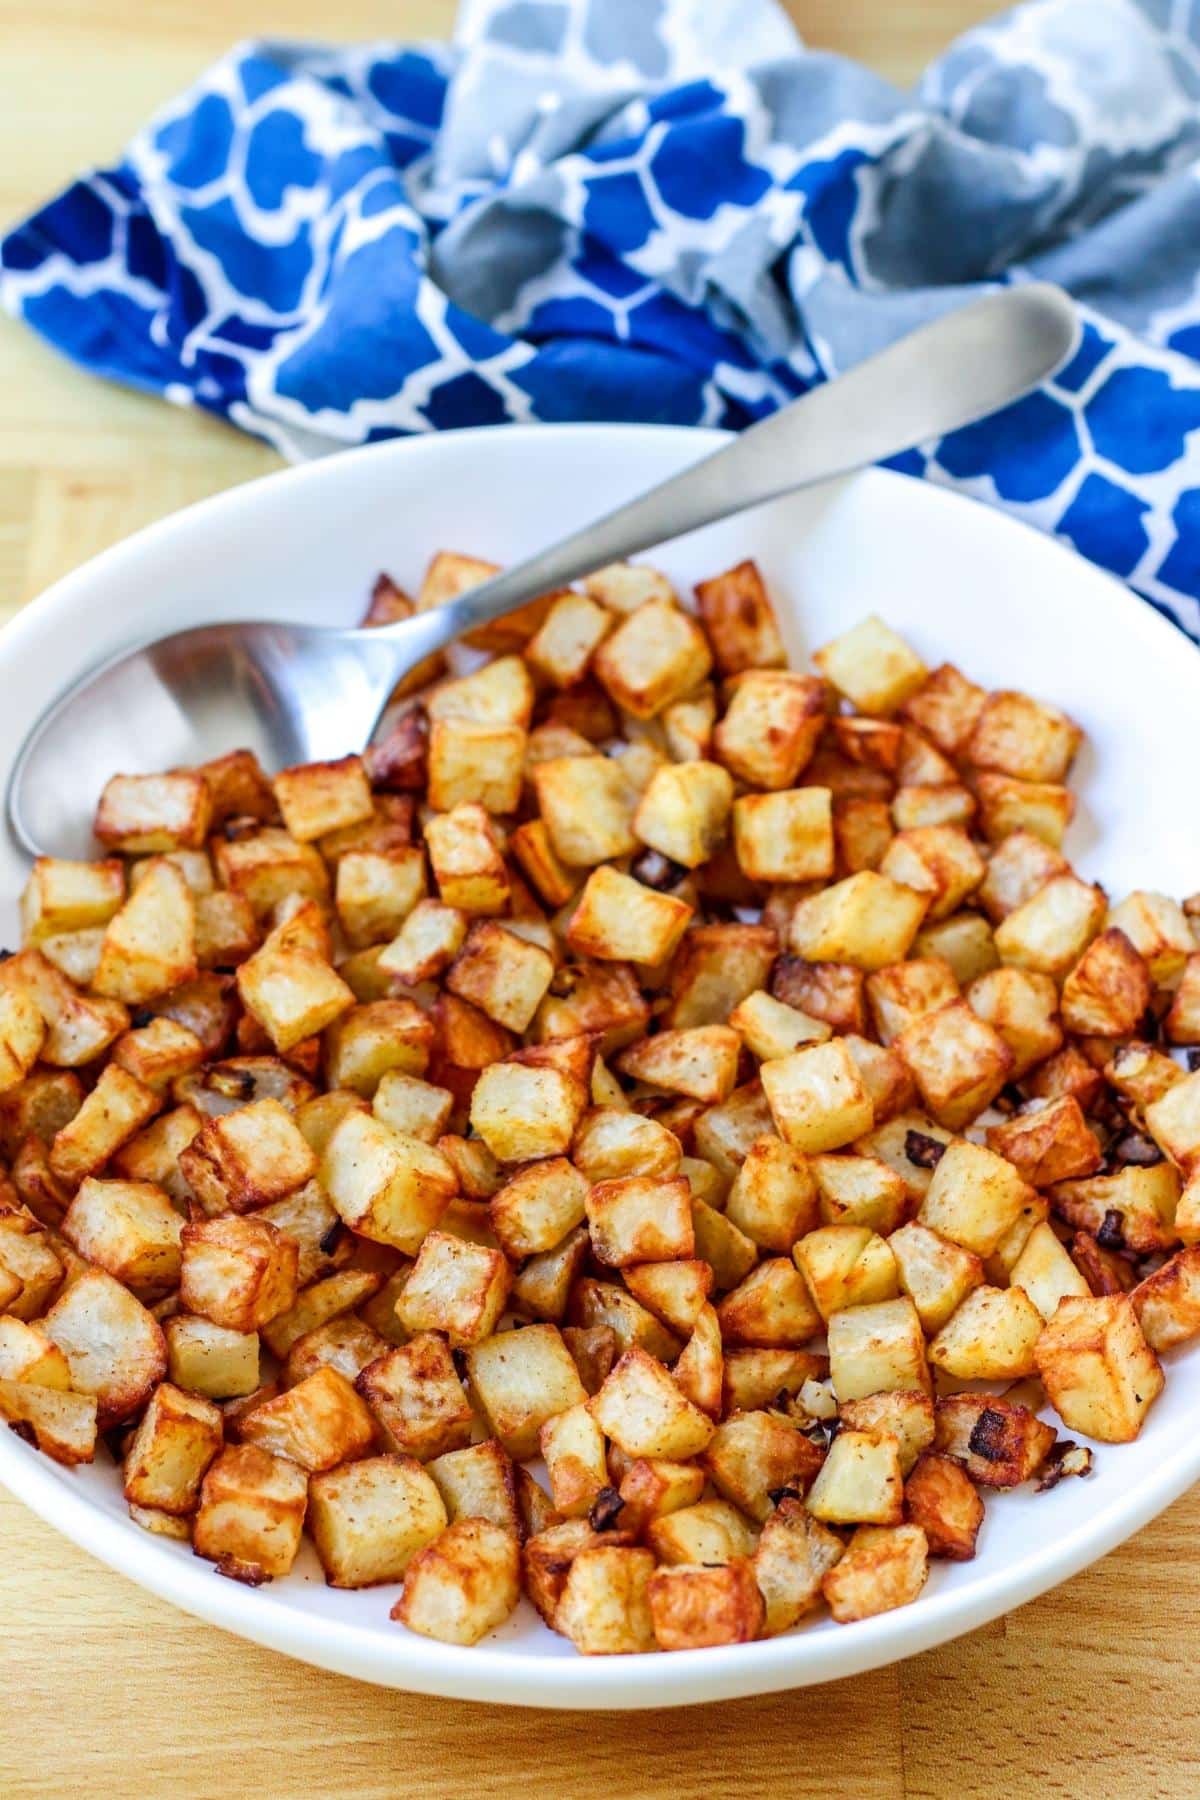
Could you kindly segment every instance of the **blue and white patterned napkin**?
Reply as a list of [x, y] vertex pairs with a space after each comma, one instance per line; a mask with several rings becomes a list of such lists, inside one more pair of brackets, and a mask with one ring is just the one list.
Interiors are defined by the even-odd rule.
[[1200, 635], [1200, 0], [1036, 0], [962, 38], [907, 96], [857, 66], [804, 48], [771, 0], [467, 0], [453, 46], [333, 48], [271, 41], [239, 47], [142, 131], [118, 167], [88, 175], [18, 228], [0, 246], [0, 296], [11, 311], [88, 369], [221, 414], [297, 458], [398, 433], [518, 420], [647, 420], [741, 426], [928, 318], [999, 281], [1049, 277], [1074, 295], [1087, 329], [1071, 366], [1024, 402], [901, 460], [906, 469], [980, 496], [1064, 538]]

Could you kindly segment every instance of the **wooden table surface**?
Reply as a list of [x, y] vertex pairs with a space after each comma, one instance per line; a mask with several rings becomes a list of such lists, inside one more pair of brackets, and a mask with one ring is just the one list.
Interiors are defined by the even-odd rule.
[[[1196, 1583], [1200, 1490], [1086, 1575], [972, 1637], [879, 1673], [836, 1685], [710, 1709], [597, 1717], [494, 1709], [383, 1692], [294, 1664], [184, 1616], [78, 1552], [0, 1490], [0, 1796], [62, 1797], [85, 1787], [108, 1796], [204, 1797], [459, 1796], [479, 1787], [500, 1800], [525, 1794], [532, 1776], [551, 1800], [601, 1796], [741, 1797], [824, 1792], [842, 1800], [961, 1796], [1193, 1796], [1200, 1792], [1200, 1750], [1191, 1719], [1200, 1694], [1192, 1634], [1200, 1623]], [[13, 219], [77, 170], [111, 155], [146, 115], [240, 36], [271, 33], [354, 38], [443, 36], [451, 28], [454, 0], [203, 0], [0, 0], [0, 219]], [[272, 452], [213, 422], [90, 380], [58, 361], [21, 328], [0, 324], [0, 618], [73, 566], [160, 515], [275, 466]], [[986, 0], [790, 0], [809, 42], [858, 56], [906, 82], [955, 33], [993, 10]]]

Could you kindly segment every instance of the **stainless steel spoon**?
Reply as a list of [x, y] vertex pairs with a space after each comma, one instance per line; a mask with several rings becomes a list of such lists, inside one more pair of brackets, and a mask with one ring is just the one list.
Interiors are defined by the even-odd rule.
[[[1019, 398], [1057, 368], [1074, 348], [1077, 330], [1069, 300], [1054, 286], [1033, 284], [998, 292], [939, 319], [756, 424], [721, 449], [592, 524], [442, 607], [382, 629], [329, 629], [289, 623], [225, 622], [187, 630], [125, 651], [84, 677], [50, 707], [27, 738], [10, 776], [7, 799], [10, 824], [21, 845], [33, 854], [88, 855], [94, 802], [109, 775], [156, 768], [155, 744], [173, 743], [176, 761], [199, 762], [243, 744], [255, 750], [268, 769], [344, 755], [368, 743], [394, 685], [419, 661], [479, 625], [598, 569], [772, 498], [870, 464], [969, 423]], [[180, 755], [181, 720], [188, 749]]]

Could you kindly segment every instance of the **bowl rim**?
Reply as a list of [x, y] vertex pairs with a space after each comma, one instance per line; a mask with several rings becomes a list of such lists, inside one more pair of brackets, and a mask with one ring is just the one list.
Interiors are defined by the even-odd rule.
[[[1200, 1435], [1177, 1442], [1134, 1489], [1118, 1492], [1104, 1507], [1082, 1510], [1077, 1525], [966, 1587], [924, 1595], [918, 1603], [817, 1636], [796, 1632], [750, 1644], [662, 1654], [595, 1658], [535, 1655], [491, 1639], [469, 1649], [396, 1632], [394, 1640], [381, 1640], [377, 1620], [365, 1626], [307, 1610], [266, 1588], [251, 1591], [215, 1576], [213, 1566], [105, 1511], [82, 1487], [80, 1474], [51, 1465], [14, 1435], [0, 1432], [0, 1481], [42, 1519], [99, 1560], [187, 1612], [273, 1650], [346, 1675], [410, 1691], [497, 1703], [556, 1708], [641, 1708], [695, 1704], [770, 1692], [861, 1673], [939, 1645], [1035, 1598], [1109, 1552], [1153, 1518], [1200, 1478]], [[99, 572], [111, 576], [179, 533], [256, 508], [264, 486], [299, 489], [329, 480], [334, 470], [351, 483], [367, 459], [433, 456], [447, 443], [462, 450], [504, 431], [507, 440], [556, 437], [568, 451], [602, 435], [695, 444], [698, 459], [732, 435], [724, 431], [661, 425], [571, 423], [490, 427], [388, 440], [294, 467], [285, 467], [211, 495], [155, 522], [68, 572], [0, 629], [0, 673], [59, 613], [70, 614]], [[1168, 620], [1107, 573], [1024, 521], [948, 487], [873, 467], [830, 485], [908, 483], [929, 512], [973, 506], [981, 534], [1035, 538], [1052, 574], [1056, 564], [1126, 609], [1124, 628], [1141, 631], [1159, 653], [1189, 642]], [[123, 641], [102, 631], [108, 656]]]

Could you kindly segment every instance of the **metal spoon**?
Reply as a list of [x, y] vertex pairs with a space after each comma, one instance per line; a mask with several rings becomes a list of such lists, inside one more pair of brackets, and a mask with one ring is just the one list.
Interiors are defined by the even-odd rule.
[[[999, 292], [946, 315], [756, 424], [721, 449], [617, 510], [445, 605], [383, 629], [326, 629], [297, 624], [228, 622], [190, 629], [125, 651], [84, 677], [50, 707], [27, 738], [10, 776], [7, 801], [10, 824], [21, 845], [34, 854], [88, 855], [93, 802], [109, 775], [153, 768], [155, 743], [172, 742], [176, 761], [199, 762], [243, 744], [255, 750], [269, 769], [344, 755], [367, 744], [395, 683], [421, 660], [477, 626], [611, 563], [768, 500], [878, 461], [970, 423], [1020, 397], [1056, 369], [1074, 348], [1078, 329], [1067, 296], [1047, 284], [1031, 284]], [[91, 792], [80, 794], [81, 750]], [[188, 754], [178, 754], [182, 720]]]

